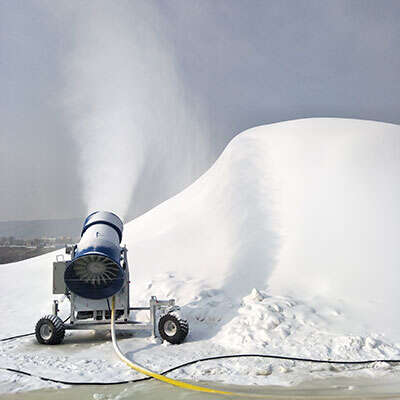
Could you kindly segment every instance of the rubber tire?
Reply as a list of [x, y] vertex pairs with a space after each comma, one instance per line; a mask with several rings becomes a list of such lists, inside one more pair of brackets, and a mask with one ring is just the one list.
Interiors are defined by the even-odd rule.
[[[65, 334], [65, 327], [63, 322], [58, 316], [52, 315], [47, 315], [40, 319], [37, 323], [35, 328], [35, 332], [38, 343], [42, 344], [53, 345], [59, 344], [63, 341]], [[45, 324], [50, 326], [52, 330], [52, 333], [50, 337], [46, 339], [42, 337], [40, 333], [40, 328]]]
[[[185, 339], [189, 331], [189, 327], [187, 321], [179, 318], [172, 314], [166, 314], [161, 317], [158, 324], [158, 329], [161, 337], [165, 340], [172, 344], [178, 344], [182, 343]], [[168, 335], [165, 331], [165, 325], [168, 321], [172, 321], [176, 325], [177, 329], [176, 333], [172, 336]]]

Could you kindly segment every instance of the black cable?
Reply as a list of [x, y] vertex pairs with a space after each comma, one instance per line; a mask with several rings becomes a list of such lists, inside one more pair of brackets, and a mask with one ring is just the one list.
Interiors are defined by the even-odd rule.
[[0, 339], [0, 342], [6, 341], [10, 340], [24, 337], [32, 335], [36, 334], [34, 333], [36, 332], [31, 332], [33, 333], [30, 333], [14, 336], [6, 338]]
[[215, 360], [232, 358], [253, 357], [274, 359], [306, 362], [321, 363], [349, 365], [353, 365], [368, 364], [379, 362], [396, 363], [400, 363], [400, 359], [382, 359], [372, 360], [350, 361], [326, 360], [306, 358], [285, 356], [281, 356], [264, 354], [234, 354], [232, 355], [213, 356], [194, 360], [188, 362], [169, 369], [161, 373], [163, 375], [175, 371], [175, 370], [201, 362]]
[[109, 299], [108, 298], [106, 299], [109, 311], [111, 314], [111, 307], [110, 309]]
[[[350, 361], [324, 360], [307, 358], [282, 356], [263, 354], [235, 354], [233, 355], [229, 355], [215, 356], [198, 359], [187, 362], [171, 368], [162, 372], [161, 375], [165, 375], [176, 370], [201, 362], [223, 359], [234, 358], [252, 357], [285, 360], [306, 362], [351, 365], [369, 364], [379, 362], [396, 363], [400, 363], [400, 359], [380, 359], [372, 360]], [[0, 369], [33, 377], [46, 381], [68, 385], [114, 385], [132, 383], [147, 381], [155, 378], [147, 377], [131, 380], [114, 382], [73, 382], [54, 379], [35, 375], [25, 371], [9, 368], [0, 367]]]
[[122, 381], [114, 382], [74, 382], [59, 380], [41, 376], [35, 375], [31, 373], [24, 371], [16, 369], [10, 368], [0, 367], [1, 370], [3, 370], [29, 376], [40, 379], [44, 381], [63, 384], [68, 385], [74, 385], [78, 386], [79, 385], [91, 386], [98, 385], [96, 386], [103, 385], [117, 385], [121, 384], [134, 383], [149, 380], [154, 378], [150, 377], [146, 377], [133, 380]]
[[[396, 363], [400, 363], [400, 359], [379, 359], [371, 360], [349, 361], [328, 360], [296, 357], [261, 354], [235, 354], [231, 355], [226, 355], [206, 357], [190, 361], [171, 368], [162, 372], [161, 375], [165, 375], [176, 370], [201, 362], [224, 359], [235, 358], [254, 357], [304, 362], [352, 365], [364, 365], [379, 362]], [[59, 380], [36, 375], [25, 371], [11, 368], [0, 367], [1, 370], [3, 370], [37, 378], [45, 381], [69, 385], [114, 385], [132, 383], [147, 381], [155, 378], [149, 377], [145, 377], [132, 380], [113, 382], [75, 382]], [[34, 335], [35, 332], [32, 333], [24, 334], [2, 339], [0, 341], [5, 341], [24, 337]], [[65, 323], [71, 317], [67, 317], [63, 322]]]

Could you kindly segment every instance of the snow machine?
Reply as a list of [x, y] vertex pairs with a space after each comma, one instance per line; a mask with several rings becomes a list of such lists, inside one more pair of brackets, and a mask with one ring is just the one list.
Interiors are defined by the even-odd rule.
[[[176, 312], [179, 308], [175, 303], [175, 299], [159, 300], [154, 296], [150, 298], [149, 307], [130, 307], [129, 287], [130, 289], [129, 270], [126, 246], [121, 247], [123, 224], [119, 217], [110, 212], [98, 211], [89, 215], [84, 222], [80, 242], [74, 245], [66, 246], [66, 254], [70, 254], [70, 260], [64, 260], [64, 255], [58, 255], [53, 265], [53, 294], [58, 295], [63, 294], [70, 300], [70, 316], [64, 321], [58, 316], [59, 308], [58, 300], [54, 300], [52, 314], [42, 318], [37, 322], [35, 330], [37, 341], [42, 344], [58, 344], [62, 342], [66, 330], [109, 330], [111, 321], [111, 299], [115, 295], [115, 325], [117, 330], [151, 329], [152, 335], [156, 338], [156, 326], [158, 318], [158, 330], [161, 338], [173, 344], [178, 344], [184, 341], [188, 332], [188, 322], [180, 318]], [[129, 319], [130, 311], [148, 310], [150, 314], [150, 322], [142, 322]]]

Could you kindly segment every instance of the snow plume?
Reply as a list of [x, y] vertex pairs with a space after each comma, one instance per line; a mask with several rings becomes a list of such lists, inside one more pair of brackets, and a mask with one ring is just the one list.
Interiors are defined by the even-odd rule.
[[145, 2], [98, 2], [80, 3], [79, 7], [68, 6], [72, 16], [72, 49], [65, 63], [65, 73], [67, 85], [67, 110], [70, 115], [72, 136], [80, 148], [84, 196], [89, 212], [98, 209], [112, 210], [122, 217], [127, 217], [130, 203], [144, 168], [158, 168], [165, 175], [170, 171], [184, 182], [190, 182], [195, 169], [191, 156], [194, 151], [198, 160], [206, 148], [201, 142], [199, 118], [187, 98], [177, 75], [171, 50], [163, 38], [161, 30], [162, 20], [152, 5]]

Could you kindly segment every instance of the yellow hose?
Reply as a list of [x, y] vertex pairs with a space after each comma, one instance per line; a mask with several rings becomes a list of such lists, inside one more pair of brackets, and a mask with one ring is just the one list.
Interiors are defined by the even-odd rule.
[[223, 395], [235, 396], [265, 398], [273, 396], [270, 396], [254, 394], [238, 393], [218, 390], [195, 385], [174, 379], [169, 378], [139, 366], [128, 359], [123, 355], [117, 343], [115, 331], [115, 299], [113, 296], [112, 301], [112, 307], [111, 320], [112, 318], [111, 328], [112, 340], [115, 351], [120, 359], [131, 368], [138, 372], [156, 379], [163, 382], [182, 388], [194, 391]]

